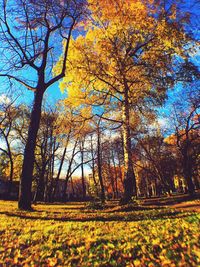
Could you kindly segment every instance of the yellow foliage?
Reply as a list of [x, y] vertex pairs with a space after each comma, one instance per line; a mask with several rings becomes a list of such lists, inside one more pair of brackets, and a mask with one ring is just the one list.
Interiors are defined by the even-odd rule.
[[[87, 104], [91, 105], [103, 97], [103, 93], [116, 96], [123, 99], [125, 90], [128, 88], [130, 101], [136, 102], [140, 99], [146, 97], [155, 84], [148, 74], [154, 72], [154, 75], [165, 75], [170, 72], [170, 68], [174, 54], [183, 55], [183, 51], [182, 46], [186, 40], [183, 31], [177, 27], [176, 16], [176, 5], [171, 6], [170, 21], [162, 14], [163, 10], [160, 6], [159, 1], [147, 0], [143, 1], [139, 0], [131, 1], [133, 0], [89, 0], [88, 5], [91, 12], [91, 19], [84, 24], [86, 34], [70, 41], [66, 75], [60, 84], [61, 91], [66, 90], [68, 95], [68, 103], [75, 107]], [[62, 56], [54, 68], [54, 74], [59, 73], [63, 59]]]

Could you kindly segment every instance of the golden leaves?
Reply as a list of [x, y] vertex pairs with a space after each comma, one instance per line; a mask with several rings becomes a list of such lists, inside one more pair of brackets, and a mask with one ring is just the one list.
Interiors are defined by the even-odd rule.
[[[108, 266], [129, 266], [133, 265], [138, 266], [197, 266], [199, 261], [200, 256], [198, 252], [199, 248], [198, 242], [199, 236], [199, 214], [178, 212], [171, 209], [164, 209], [121, 212], [118, 210], [89, 211], [85, 208], [83, 203], [69, 203], [69, 205], [39, 205], [35, 206], [36, 211], [31, 213], [16, 211], [16, 203], [10, 202], [0, 201], [0, 232], [1, 236], [0, 243], [0, 265], [15, 266], [13, 265], [26, 266]], [[9, 216], [2, 214], [6, 211]], [[44, 219], [42, 214], [46, 214]]]
[[[130, 102], [132, 102], [146, 97], [151, 89], [157, 87], [154, 83], [154, 77], [160, 76], [164, 77], [168, 73], [173, 72], [172, 64], [175, 53], [183, 57], [183, 46], [186, 39], [182, 29], [178, 28], [176, 22], [176, 5], [172, 5], [170, 11], [170, 17], [161, 14], [164, 12], [157, 1], [148, 0], [144, 1], [138, 0], [134, 1], [130, 0], [109, 0], [89, 0], [88, 5], [91, 12], [91, 19], [84, 24], [84, 34], [70, 41], [69, 51], [68, 55], [66, 75], [60, 84], [61, 91], [67, 91], [68, 103], [75, 108], [82, 105], [91, 105], [104, 97], [106, 93], [113, 96], [122, 97], [125, 91], [125, 87], [128, 87]], [[61, 66], [62, 56], [54, 68], [54, 74], [59, 73]]]

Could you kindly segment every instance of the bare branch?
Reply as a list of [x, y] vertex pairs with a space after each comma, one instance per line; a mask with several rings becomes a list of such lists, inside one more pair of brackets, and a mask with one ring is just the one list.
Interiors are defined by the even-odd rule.
[[7, 77], [9, 79], [13, 79], [18, 82], [20, 83], [24, 86], [29, 90], [33, 91], [34, 93], [36, 90], [36, 88], [29, 85], [20, 79], [12, 75], [6, 74], [0, 74], [0, 77]]

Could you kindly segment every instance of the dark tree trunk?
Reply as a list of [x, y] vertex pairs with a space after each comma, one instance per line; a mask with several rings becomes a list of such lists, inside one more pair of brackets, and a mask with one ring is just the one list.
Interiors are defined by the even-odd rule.
[[183, 173], [185, 180], [187, 184], [188, 190], [189, 195], [192, 196], [194, 195], [195, 191], [194, 182], [193, 184], [192, 177], [192, 167], [191, 160], [187, 155], [187, 153], [185, 153], [183, 161]]
[[197, 176], [198, 174], [194, 176], [194, 184], [196, 189], [200, 189], [200, 184]]
[[55, 180], [55, 185], [53, 189], [52, 196], [52, 201], [54, 201], [57, 189], [58, 189], [58, 185], [60, 177], [60, 176], [62, 169], [65, 158], [66, 153], [67, 149], [67, 145], [64, 149], [61, 160], [59, 168], [58, 173]]
[[36, 92], [34, 97], [34, 101], [32, 110], [31, 115], [27, 141], [25, 148], [24, 154], [24, 158], [20, 183], [19, 192], [19, 198], [18, 205], [19, 209], [26, 210], [31, 210], [32, 192], [31, 193], [32, 182], [32, 178], [34, 165], [35, 153], [34, 155], [36, 144], [36, 140], [40, 122], [42, 102], [44, 90], [38, 88]]
[[71, 159], [70, 159], [66, 175], [65, 180], [63, 191], [62, 198], [64, 203], [66, 201], [67, 197], [67, 192], [68, 182], [71, 176], [71, 169], [73, 161], [74, 160], [76, 147], [77, 147], [78, 140], [78, 138], [75, 142], [72, 153]]
[[47, 190], [48, 194], [47, 192], [48, 201], [51, 202], [52, 202], [53, 187], [54, 171], [55, 159], [56, 143], [56, 136], [55, 138], [54, 136], [53, 141], [52, 147], [53, 145], [52, 151], [52, 155], [49, 165], [50, 163], [49, 169], [50, 167], [49, 180], [49, 184]]
[[8, 198], [11, 197], [12, 187], [13, 183], [13, 179], [14, 165], [12, 157], [12, 154], [9, 155], [10, 161], [10, 175], [9, 179], [8, 188], [7, 194]]
[[72, 175], [70, 178], [71, 182], [71, 186], [73, 198], [75, 195], [75, 193], [73, 181]]
[[42, 168], [40, 175], [38, 184], [37, 189], [36, 198], [35, 196], [35, 201], [43, 201], [44, 199], [45, 182], [45, 177], [46, 165], [44, 162]]

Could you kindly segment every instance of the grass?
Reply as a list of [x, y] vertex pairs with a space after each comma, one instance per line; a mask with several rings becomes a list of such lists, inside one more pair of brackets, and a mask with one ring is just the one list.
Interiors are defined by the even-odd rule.
[[[196, 266], [200, 266], [200, 238], [199, 229], [200, 215], [198, 212], [173, 208], [165, 206], [142, 206], [136, 208], [132, 206], [118, 207], [113, 206], [113, 203], [109, 203], [104, 210], [92, 210], [87, 208], [86, 204], [82, 203], [68, 203], [65, 205], [45, 205], [39, 204], [34, 206], [35, 212], [24, 212], [17, 210], [17, 202], [0, 201], [0, 266], [76, 266], [117, 266], [121, 267], [126, 266]], [[192, 201], [190, 205], [198, 203], [198, 201]]]

